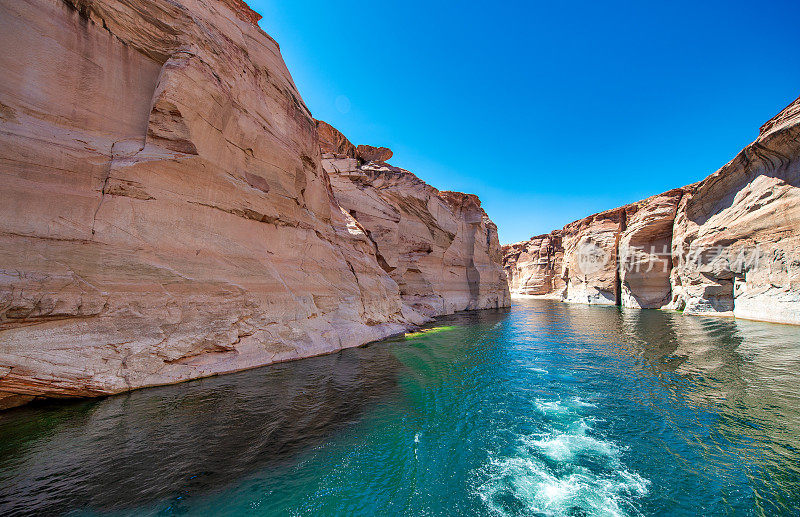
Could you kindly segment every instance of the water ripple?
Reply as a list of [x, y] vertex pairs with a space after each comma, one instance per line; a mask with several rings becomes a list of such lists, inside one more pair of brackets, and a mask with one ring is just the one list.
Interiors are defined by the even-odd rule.
[[675, 313], [573, 305], [525, 299], [509, 310], [457, 314], [435, 323], [444, 330], [252, 371], [90, 401], [44, 404], [0, 413], [0, 514], [5, 515], [448, 515], [679, 515], [797, 515], [800, 504], [800, 331], [797, 327], [686, 316]]

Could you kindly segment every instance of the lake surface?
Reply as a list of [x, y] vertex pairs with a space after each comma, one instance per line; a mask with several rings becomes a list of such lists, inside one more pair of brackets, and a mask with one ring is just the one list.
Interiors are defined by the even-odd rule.
[[675, 313], [573, 305], [526, 299], [508, 310], [465, 313], [436, 321], [437, 326], [451, 327], [405, 339], [391, 340], [320, 357], [174, 386], [142, 390], [100, 400], [45, 404], [0, 413], [0, 514], [145, 515], [799, 515], [800, 511], [800, 327], [687, 316]]

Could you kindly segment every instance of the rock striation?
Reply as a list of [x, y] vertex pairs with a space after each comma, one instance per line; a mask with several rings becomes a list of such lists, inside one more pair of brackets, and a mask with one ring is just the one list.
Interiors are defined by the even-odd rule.
[[618, 295], [620, 304], [626, 307], [643, 308], [662, 308], [671, 301], [671, 287], [670, 276], [672, 268], [671, 246], [674, 220], [681, 200], [691, 188], [678, 188], [625, 207], [625, 227], [620, 236], [618, 252], [619, 262], [618, 266], [620, 291]]
[[619, 257], [618, 252], [620, 234], [624, 228], [626, 211], [624, 207], [599, 213], [566, 225], [562, 231], [562, 240], [564, 248], [564, 263], [561, 276], [565, 284], [564, 301], [608, 305], [616, 304], [619, 297], [618, 272]]
[[[312, 119], [281, 57], [278, 45], [255, 24], [260, 17], [239, 0], [23, 0], [0, 3], [0, 69], [0, 292], [0, 409], [41, 397], [99, 396], [147, 386], [171, 383], [335, 351], [398, 333], [437, 314], [468, 308], [504, 306], [508, 301], [496, 232], [475, 198], [458, 204], [419, 181], [419, 200], [390, 209], [402, 223], [393, 236], [399, 243], [417, 242], [427, 223], [439, 247], [452, 235], [452, 246], [435, 248], [442, 280], [423, 295], [423, 271], [436, 267], [430, 258], [413, 273], [415, 256], [404, 248], [402, 261], [368, 232], [338, 200], [322, 164], [320, 149], [356, 160], [356, 148], [334, 130]], [[407, 273], [388, 273], [385, 260], [392, 260]], [[438, 304], [410, 303], [409, 292]], [[422, 199], [436, 217], [427, 220]]]
[[[732, 161], [699, 183], [672, 190], [635, 203], [590, 216], [569, 224], [547, 236], [537, 236], [528, 241], [504, 246], [504, 264], [512, 294], [554, 296], [568, 302], [617, 305], [625, 307], [675, 309], [691, 314], [726, 315], [781, 323], [800, 324], [800, 98], [762, 126], [757, 139], [740, 152]], [[545, 255], [540, 251], [544, 238], [555, 247]], [[553, 269], [560, 261], [559, 281], [552, 281]]]
[[356, 148], [344, 135], [331, 125], [323, 121], [317, 120], [316, 124], [319, 136], [320, 150], [323, 154], [327, 153], [350, 158], [356, 158]]

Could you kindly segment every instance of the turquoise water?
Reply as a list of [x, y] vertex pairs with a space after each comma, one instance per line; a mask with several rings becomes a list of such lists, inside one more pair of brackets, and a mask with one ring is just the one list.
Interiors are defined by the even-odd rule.
[[518, 302], [510, 310], [466, 313], [440, 320], [436, 325], [454, 327], [320, 357], [180, 385], [143, 390], [102, 400], [40, 405], [0, 414], [0, 514], [162, 515], [797, 515], [800, 510], [800, 328], [762, 323], [685, 316], [673, 313], [570, 305], [538, 300]]

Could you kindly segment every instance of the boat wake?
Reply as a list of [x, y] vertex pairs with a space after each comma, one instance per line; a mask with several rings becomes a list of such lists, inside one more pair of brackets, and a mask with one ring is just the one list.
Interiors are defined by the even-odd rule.
[[557, 516], [625, 516], [638, 514], [635, 501], [647, 494], [649, 481], [624, 466], [621, 460], [622, 447], [597, 435], [592, 426], [599, 420], [581, 414], [582, 409], [594, 406], [576, 398], [568, 400], [537, 401], [537, 406], [542, 415], [545, 432], [516, 436], [516, 442], [506, 453], [491, 455], [489, 461], [478, 471], [476, 492], [490, 513], [501, 516], [535, 514]]

